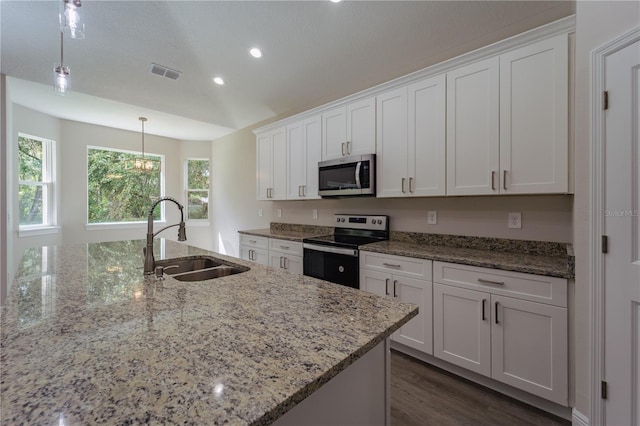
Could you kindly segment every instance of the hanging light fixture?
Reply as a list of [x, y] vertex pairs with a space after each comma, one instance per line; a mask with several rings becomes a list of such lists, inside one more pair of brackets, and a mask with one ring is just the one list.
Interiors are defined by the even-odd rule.
[[59, 18], [61, 31], [66, 32], [71, 38], [78, 39], [85, 39], [85, 25], [79, 10], [81, 6], [81, 0], [60, 0], [60, 9]]
[[70, 71], [69, 67], [64, 65], [64, 55], [63, 57], [64, 49], [63, 44], [64, 38], [64, 34], [61, 30], [60, 37], [60, 55], [61, 57], [60, 64], [54, 66], [54, 90], [61, 95], [65, 95], [69, 90], [69, 81]]
[[128, 162], [128, 168], [136, 171], [143, 172], [157, 172], [161, 170], [161, 162], [155, 159], [145, 158], [144, 143], [145, 143], [144, 124], [147, 120], [146, 116], [137, 118], [141, 121], [142, 149], [142, 153], [141, 157], [136, 158]]

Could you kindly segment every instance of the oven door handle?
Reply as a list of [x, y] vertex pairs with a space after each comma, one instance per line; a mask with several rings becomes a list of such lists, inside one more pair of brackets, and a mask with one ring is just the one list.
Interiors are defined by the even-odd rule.
[[306, 243], [303, 243], [303, 248], [317, 251], [331, 253], [336, 254], [340, 254], [354, 257], [358, 257], [358, 250], [354, 249], [343, 248], [327, 246], [318, 245]]

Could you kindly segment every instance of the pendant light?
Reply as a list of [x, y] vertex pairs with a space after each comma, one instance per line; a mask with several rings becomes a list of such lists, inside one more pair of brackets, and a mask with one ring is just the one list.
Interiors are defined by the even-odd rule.
[[60, 35], [60, 58], [61, 56], [60, 64], [54, 66], [54, 90], [61, 95], [65, 95], [69, 90], [70, 83], [69, 79], [70, 75], [70, 68], [64, 65], [64, 46], [64, 34], [61, 30]]
[[79, 9], [82, 5], [80, 0], [60, 0], [60, 7], [61, 9], [59, 15], [60, 25], [61, 31], [66, 32], [71, 38], [78, 39], [85, 39], [85, 24]]
[[145, 140], [144, 128], [144, 124], [147, 120], [146, 116], [137, 118], [141, 121], [141, 129], [142, 149], [142, 153], [141, 157], [136, 158], [128, 162], [129, 166], [127, 167], [139, 172], [159, 172], [161, 169], [161, 165], [160, 161], [155, 159], [145, 158], [145, 152], [144, 148]]

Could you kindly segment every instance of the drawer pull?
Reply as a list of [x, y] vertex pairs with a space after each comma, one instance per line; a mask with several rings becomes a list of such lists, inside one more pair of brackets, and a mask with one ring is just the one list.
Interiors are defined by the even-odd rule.
[[506, 284], [503, 282], [495, 281], [479, 278], [476, 280], [480, 283], [487, 284], [502, 285]]
[[258, 242], [255, 240], [249, 240], [250, 243], [255, 244]]
[[394, 268], [401, 268], [401, 265], [397, 264], [395, 264], [385, 263], [387, 262], [383, 263], [383, 266]]
[[386, 296], [389, 296], [389, 288], [388, 290], [389, 279], [385, 279], [385, 292]]
[[291, 248], [288, 246], [282, 246], [281, 244], [280, 248], [285, 250], [289, 250]]

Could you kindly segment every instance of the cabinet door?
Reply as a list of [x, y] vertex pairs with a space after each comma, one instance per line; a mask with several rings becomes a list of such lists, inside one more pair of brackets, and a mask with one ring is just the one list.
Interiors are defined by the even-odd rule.
[[347, 126], [346, 122], [347, 118], [346, 111], [346, 107], [342, 106], [322, 113], [322, 160], [327, 160], [340, 158], [346, 154]]
[[407, 164], [408, 153], [407, 148], [407, 88], [401, 88], [390, 91], [378, 96], [376, 108], [377, 114], [377, 145], [376, 149], [377, 159], [377, 186], [376, 193], [377, 198], [392, 197], [400, 197], [408, 194], [407, 185], [408, 185]]
[[447, 74], [447, 195], [498, 194], [499, 154], [499, 58], [495, 57], [454, 70]]
[[567, 405], [568, 380], [567, 329], [567, 309], [559, 307], [500, 296], [492, 295], [492, 369], [492, 378], [563, 405]]
[[426, 281], [394, 275], [392, 285], [393, 296], [404, 302], [416, 304], [419, 308], [419, 312], [417, 316], [412, 319], [398, 330], [391, 338], [396, 341], [425, 353], [433, 354], [432, 309], [432, 282]]
[[273, 179], [271, 199], [278, 200], [282, 200], [286, 199], [286, 187], [287, 183], [286, 178], [286, 153], [287, 149], [286, 142], [286, 129], [283, 127], [278, 129], [273, 130], [271, 135], [272, 143], [272, 171]]
[[491, 349], [490, 298], [489, 294], [481, 292], [433, 283], [433, 318], [434, 356], [486, 376], [491, 376]]
[[272, 153], [271, 144], [271, 133], [269, 132], [259, 133], [256, 137], [257, 151], [257, 200], [267, 200], [269, 195], [269, 190], [272, 186], [272, 161], [271, 157]]
[[446, 141], [445, 137], [446, 115], [446, 79], [444, 74], [412, 84], [408, 88], [408, 175], [407, 192], [413, 196], [429, 196], [446, 195]]
[[303, 121], [303, 145], [306, 150], [306, 181], [302, 192], [305, 199], [319, 199], [318, 190], [318, 163], [322, 158], [322, 123], [321, 116], [316, 116]]
[[269, 265], [269, 261], [268, 250], [256, 248], [250, 246], [240, 245], [240, 259], [246, 260], [263, 265]]
[[302, 198], [302, 188], [305, 184], [306, 172], [306, 165], [305, 150], [303, 138], [303, 127], [301, 121], [287, 126], [286, 135], [287, 155], [286, 153], [287, 175], [287, 199], [298, 199]]
[[513, 51], [500, 56], [500, 191], [506, 193], [560, 193], [568, 191], [568, 41], [566, 35], [560, 35]]
[[303, 257], [291, 255], [286, 255], [283, 262], [284, 269], [289, 273], [303, 275]]
[[376, 103], [375, 96], [371, 98], [349, 104], [346, 108], [347, 120], [347, 136], [346, 155], [362, 155], [371, 154], [376, 152], [376, 125], [375, 121], [376, 117]]
[[391, 283], [392, 275], [373, 271], [365, 269], [360, 269], [360, 289], [384, 297], [390, 295], [389, 291]]
[[244, 260], [250, 261], [254, 260], [252, 259], [251, 250], [252, 248], [248, 246], [241, 245], [240, 248], [240, 258]]

